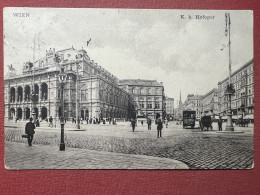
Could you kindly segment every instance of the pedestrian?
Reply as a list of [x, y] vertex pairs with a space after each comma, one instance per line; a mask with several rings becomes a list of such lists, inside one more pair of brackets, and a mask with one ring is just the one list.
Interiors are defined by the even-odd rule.
[[147, 120], [148, 128], [148, 130], [151, 130], [151, 119], [149, 117]]
[[32, 143], [33, 137], [35, 133], [34, 128], [35, 130], [35, 126], [33, 122], [32, 123], [33, 119], [32, 117], [28, 120], [31, 120], [26, 124], [25, 129], [25, 134], [29, 135], [28, 136], [28, 145], [31, 146], [32, 146]]
[[166, 118], [165, 123], [166, 128], [168, 128], [168, 120]]
[[81, 124], [83, 124], [83, 118], [82, 117], [80, 118]]
[[74, 123], [74, 116], [72, 119], [72, 123]]
[[163, 128], [163, 124], [161, 120], [162, 119], [158, 119], [157, 126], [157, 138], [162, 137], [162, 132], [161, 132]]
[[77, 125], [81, 124], [80, 123], [80, 119], [81, 120], [79, 116], [77, 118]]
[[143, 127], [143, 121], [141, 119], [141, 124]]
[[36, 120], [36, 127], [40, 127], [40, 123], [38, 117]]
[[52, 127], [53, 127], [53, 120], [52, 116], [50, 116], [49, 121], [49, 126]]
[[136, 120], [133, 118], [131, 121], [132, 131], [134, 132], [136, 124]]
[[222, 131], [222, 120], [223, 119], [219, 118], [218, 123], [218, 131]]

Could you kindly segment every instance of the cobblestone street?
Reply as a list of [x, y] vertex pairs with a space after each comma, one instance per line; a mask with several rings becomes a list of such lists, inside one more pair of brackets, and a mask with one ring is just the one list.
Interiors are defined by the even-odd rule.
[[[97, 151], [105, 152], [106, 156], [111, 156], [108, 161], [121, 158], [119, 165], [113, 168], [138, 168], [142, 169], [151, 168], [158, 169], [157, 165], [142, 166], [140, 163], [138, 166], [129, 166], [127, 158], [131, 163], [134, 156], [144, 156], [157, 157], [153, 160], [157, 162], [156, 158], [176, 160], [185, 163], [191, 169], [247, 169], [252, 168], [253, 160], [253, 127], [235, 127], [236, 133], [218, 133], [213, 125], [213, 131], [206, 131], [202, 132], [198, 129], [182, 129], [182, 126], [178, 126], [174, 124], [170, 124], [168, 129], [163, 128], [163, 137], [158, 139], [154, 124], [149, 132], [146, 126], [138, 125], [135, 132], [132, 132], [129, 123], [120, 123], [117, 125], [81, 125], [81, 131], [77, 131], [70, 127], [70, 125], [65, 126], [65, 136], [66, 152], [74, 151], [73, 155], [69, 155], [69, 165], [64, 167], [56, 165], [52, 167], [54, 163], [47, 165], [53, 168], [91, 168], [90, 163], [81, 163], [80, 166], [75, 167], [75, 159], [80, 158], [87, 158], [82, 156], [85, 150], [93, 154], [99, 153]], [[60, 138], [60, 129], [44, 127], [36, 128], [36, 132], [33, 144], [33, 148], [37, 148], [35, 152], [31, 155], [31, 159], [38, 158], [42, 147], [45, 151], [53, 151], [51, 153], [45, 152], [43, 156], [52, 156], [54, 160], [62, 154], [58, 149]], [[29, 150], [26, 144], [26, 140], [21, 138], [21, 134], [25, 131], [22, 124], [17, 124], [15, 129], [14, 126], [5, 127], [6, 140], [7, 145], [6, 156], [7, 162], [16, 167], [21, 167], [16, 164], [12, 164], [13, 158], [22, 158], [21, 162], [25, 162], [24, 151]], [[102, 167], [102, 163], [97, 166], [93, 166], [92, 168], [110, 168], [104, 161], [104, 166]], [[17, 145], [10, 142], [19, 142], [24, 144]], [[169, 169], [165, 163], [161, 168]], [[44, 147], [50, 147], [53, 149], [47, 149]], [[119, 155], [131, 155], [122, 157]], [[94, 160], [96, 155], [93, 155]], [[172, 168], [177, 168], [173, 165]]]

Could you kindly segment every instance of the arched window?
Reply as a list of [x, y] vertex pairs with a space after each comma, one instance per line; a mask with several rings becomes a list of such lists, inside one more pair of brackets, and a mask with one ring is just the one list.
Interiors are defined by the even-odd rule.
[[145, 95], [145, 90], [146, 89], [142, 88], [140, 90], [141, 95]]
[[18, 97], [17, 101], [20, 102], [23, 100], [23, 90], [21, 86], [19, 86], [17, 90], [18, 90], [18, 96], [17, 99]]
[[44, 82], [41, 86], [41, 93], [42, 91], [41, 95], [41, 99], [43, 100], [47, 100], [48, 98], [48, 85], [45, 83]]
[[152, 89], [150, 88], [148, 88], [148, 94], [152, 94]]
[[11, 100], [10, 98], [11, 103], [14, 103], [15, 101], [15, 88], [13, 87], [10, 89], [11, 93]]
[[25, 98], [24, 96], [25, 101], [30, 101], [31, 91], [31, 89], [29, 85], [26, 85], [25, 88]]

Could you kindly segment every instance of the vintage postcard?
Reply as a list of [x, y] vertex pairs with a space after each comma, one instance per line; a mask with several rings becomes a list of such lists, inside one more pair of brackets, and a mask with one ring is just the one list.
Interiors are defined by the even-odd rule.
[[251, 169], [254, 165], [253, 145], [254, 125], [254, 68], [253, 45], [253, 12], [249, 10], [190, 10], [122, 9], [58, 8], [40, 8], [6, 7], [4, 11], [4, 85], [5, 167], [10, 170], [29, 169]]

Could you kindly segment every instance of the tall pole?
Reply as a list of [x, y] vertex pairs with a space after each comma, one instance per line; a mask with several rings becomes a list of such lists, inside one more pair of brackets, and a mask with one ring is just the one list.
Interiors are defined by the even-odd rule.
[[64, 92], [64, 83], [60, 83], [61, 89], [61, 95], [60, 93], [61, 99], [61, 118], [60, 122], [61, 128], [61, 138], [60, 147], [60, 151], [64, 151], [65, 150], [64, 135], [64, 100], [63, 96]]
[[78, 89], [78, 59], [76, 62], [76, 123], [77, 129], [80, 129], [80, 125], [79, 110], [79, 104]]
[[230, 27], [231, 23], [230, 14], [228, 13], [226, 13], [226, 31], [228, 31], [228, 36], [229, 54], [229, 85], [227, 87], [226, 94], [228, 98], [228, 103], [227, 118], [226, 131], [234, 131], [234, 129], [232, 121], [231, 101], [231, 97], [233, 94], [233, 87], [231, 81], [231, 46], [230, 31]]
[[231, 46], [230, 31], [230, 27], [231, 23], [230, 14], [228, 14], [228, 24], [229, 30], [228, 28], [229, 36], [229, 43], [228, 41], [229, 47], [229, 85], [231, 85]]
[[34, 34], [33, 43], [33, 81], [32, 90], [32, 94], [31, 98], [32, 96], [31, 102], [32, 100], [32, 112], [33, 122], [35, 125], [36, 120], [35, 105], [36, 97], [35, 97], [36, 95], [34, 91], [35, 79], [35, 36]]
[[64, 86], [66, 81], [66, 77], [67, 77], [66, 73], [64, 73], [64, 69], [62, 66], [61, 71], [59, 75], [60, 85], [61, 90], [60, 90], [61, 106], [61, 117], [60, 121], [61, 131], [60, 150], [61, 151], [65, 151], [64, 134]]

